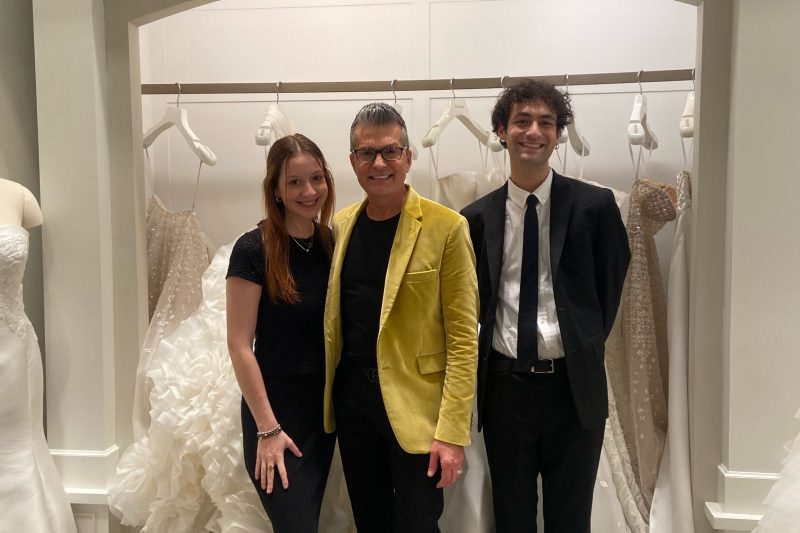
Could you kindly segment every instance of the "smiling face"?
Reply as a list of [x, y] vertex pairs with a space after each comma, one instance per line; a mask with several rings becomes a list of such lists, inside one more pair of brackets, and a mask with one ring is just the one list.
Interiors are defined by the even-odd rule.
[[[404, 150], [400, 159], [393, 161], [387, 161], [378, 153], [373, 162], [366, 162], [358, 161], [353, 153], [350, 154], [350, 161], [360, 185], [366, 193], [369, 200], [375, 202], [388, 203], [401, 202], [406, 190], [404, 185], [407, 173], [411, 165], [411, 154], [409, 150]], [[371, 124], [363, 123], [356, 126], [353, 133], [353, 149], [369, 148], [380, 150], [390, 146], [404, 147], [401, 126], [395, 122], [383, 124]]]
[[555, 112], [543, 102], [539, 100], [514, 103], [510, 112], [507, 126], [500, 125], [497, 129], [498, 137], [507, 143], [509, 155], [512, 165], [516, 164], [539, 168], [549, 167], [549, 159], [558, 142], [557, 117]]
[[285, 219], [287, 228], [290, 234], [300, 231], [301, 236], [306, 236], [309, 230], [313, 228], [313, 222], [317, 217], [328, 195], [328, 187], [323, 170], [317, 160], [312, 156], [303, 151], [292, 156], [287, 160], [281, 173], [275, 193], [285, 207]]

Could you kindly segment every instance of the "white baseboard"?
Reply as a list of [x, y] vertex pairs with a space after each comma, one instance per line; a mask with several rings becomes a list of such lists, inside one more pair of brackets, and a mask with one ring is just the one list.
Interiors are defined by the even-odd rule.
[[772, 486], [780, 477], [779, 473], [765, 472], [753, 472], [729, 470], [725, 464], [719, 464], [718, 469], [718, 492], [721, 502], [705, 502], [705, 514], [710, 523], [716, 530], [729, 531], [752, 531], [756, 526], [763, 515], [765, 508], [763, 503]]
[[113, 478], [119, 457], [119, 448], [114, 445], [104, 450], [74, 450], [50, 449], [51, 455], [60, 474], [66, 491], [71, 503], [86, 504], [97, 504], [102, 495], [102, 502], [105, 506], [105, 495], [109, 480]]

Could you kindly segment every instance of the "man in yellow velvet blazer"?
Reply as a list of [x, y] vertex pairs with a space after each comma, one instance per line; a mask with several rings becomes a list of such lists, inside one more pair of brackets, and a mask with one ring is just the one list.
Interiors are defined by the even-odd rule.
[[405, 123], [399, 113], [388, 104], [372, 103], [361, 109], [351, 127], [351, 163], [367, 200], [339, 211], [334, 219], [335, 250], [333, 256], [325, 313], [326, 372], [324, 425], [328, 432], [337, 431], [345, 475], [358, 531], [372, 532], [395, 531], [436, 532], [443, 505], [442, 488], [455, 481], [460, 473], [464, 447], [470, 443], [470, 427], [477, 366], [477, 285], [474, 256], [465, 219], [455, 212], [420, 196], [403, 182], [412, 162]]

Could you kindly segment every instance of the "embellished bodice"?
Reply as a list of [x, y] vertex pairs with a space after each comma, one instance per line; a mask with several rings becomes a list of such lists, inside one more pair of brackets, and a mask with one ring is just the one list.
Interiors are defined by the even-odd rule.
[[[167, 296], [179, 309], [166, 312], [171, 318], [175, 311], [182, 319], [195, 309], [200, 297], [200, 279], [214, 254], [214, 248], [205, 234], [196, 212], [190, 210], [177, 212], [169, 211], [157, 196], [153, 196], [148, 207], [147, 224], [149, 307], [151, 318], [159, 312], [158, 305], [166, 286], [170, 285]], [[165, 317], [154, 317], [160, 319]]]
[[633, 236], [640, 234], [647, 237], [652, 237], [665, 225], [676, 218], [676, 209], [673, 197], [675, 190], [674, 186], [665, 185], [642, 179], [637, 179], [633, 186], [631, 194], [628, 222], [628, 231]]
[[691, 207], [691, 177], [688, 171], [684, 170], [678, 175], [677, 182], [677, 209], [679, 213]]
[[20, 226], [12, 224], [0, 225], [0, 321], [5, 322], [15, 333], [22, 334], [23, 330], [29, 323], [24, 313], [22, 293], [22, 284], [28, 253], [29, 236], [27, 231]]

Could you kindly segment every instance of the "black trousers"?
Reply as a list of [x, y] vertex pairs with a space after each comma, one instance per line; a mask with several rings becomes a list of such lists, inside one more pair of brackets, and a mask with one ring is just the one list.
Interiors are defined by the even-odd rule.
[[429, 454], [411, 454], [404, 451], [397, 442], [387, 417], [376, 373], [358, 369], [337, 369], [334, 385], [334, 405], [341, 458], [358, 533], [439, 533], [438, 521], [443, 509], [443, 491], [434, 487], [440, 478], [438, 473], [432, 478], [427, 477]]
[[257, 426], [243, 398], [241, 408], [243, 436], [243, 450], [245, 466], [271, 522], [275, 533], [317, 533], [321, 505], [335, 445], [335, 435], [325, 433], [323, 426], [323, 397], [325, 374], [315, 374], [291, 376], [265, 376], [264, 380], [272, 408], [283, 429], [293, 440], [303, 454], [300, 459], [287, 450], [283, 456], [290, 488], [283, 489], [281, 480], [276, 468], [273, 493], [268, 494], [261, 487], [261, 481], [255, 479], [256, 452], [258, 440], [256, 435]]
[[489, 372], [486, 392], [483, 429], [491, 477], [497, 533], [535, 533], [537, 529], [537, 477], [541, 474], [542, 482], [544, 524], [547, 533], [589, 533], [593, 493], [603, 439], [604, 426], [589, 431], [582, 427], [575, 409], [564, 365], [554, 374], [497, 373]]

